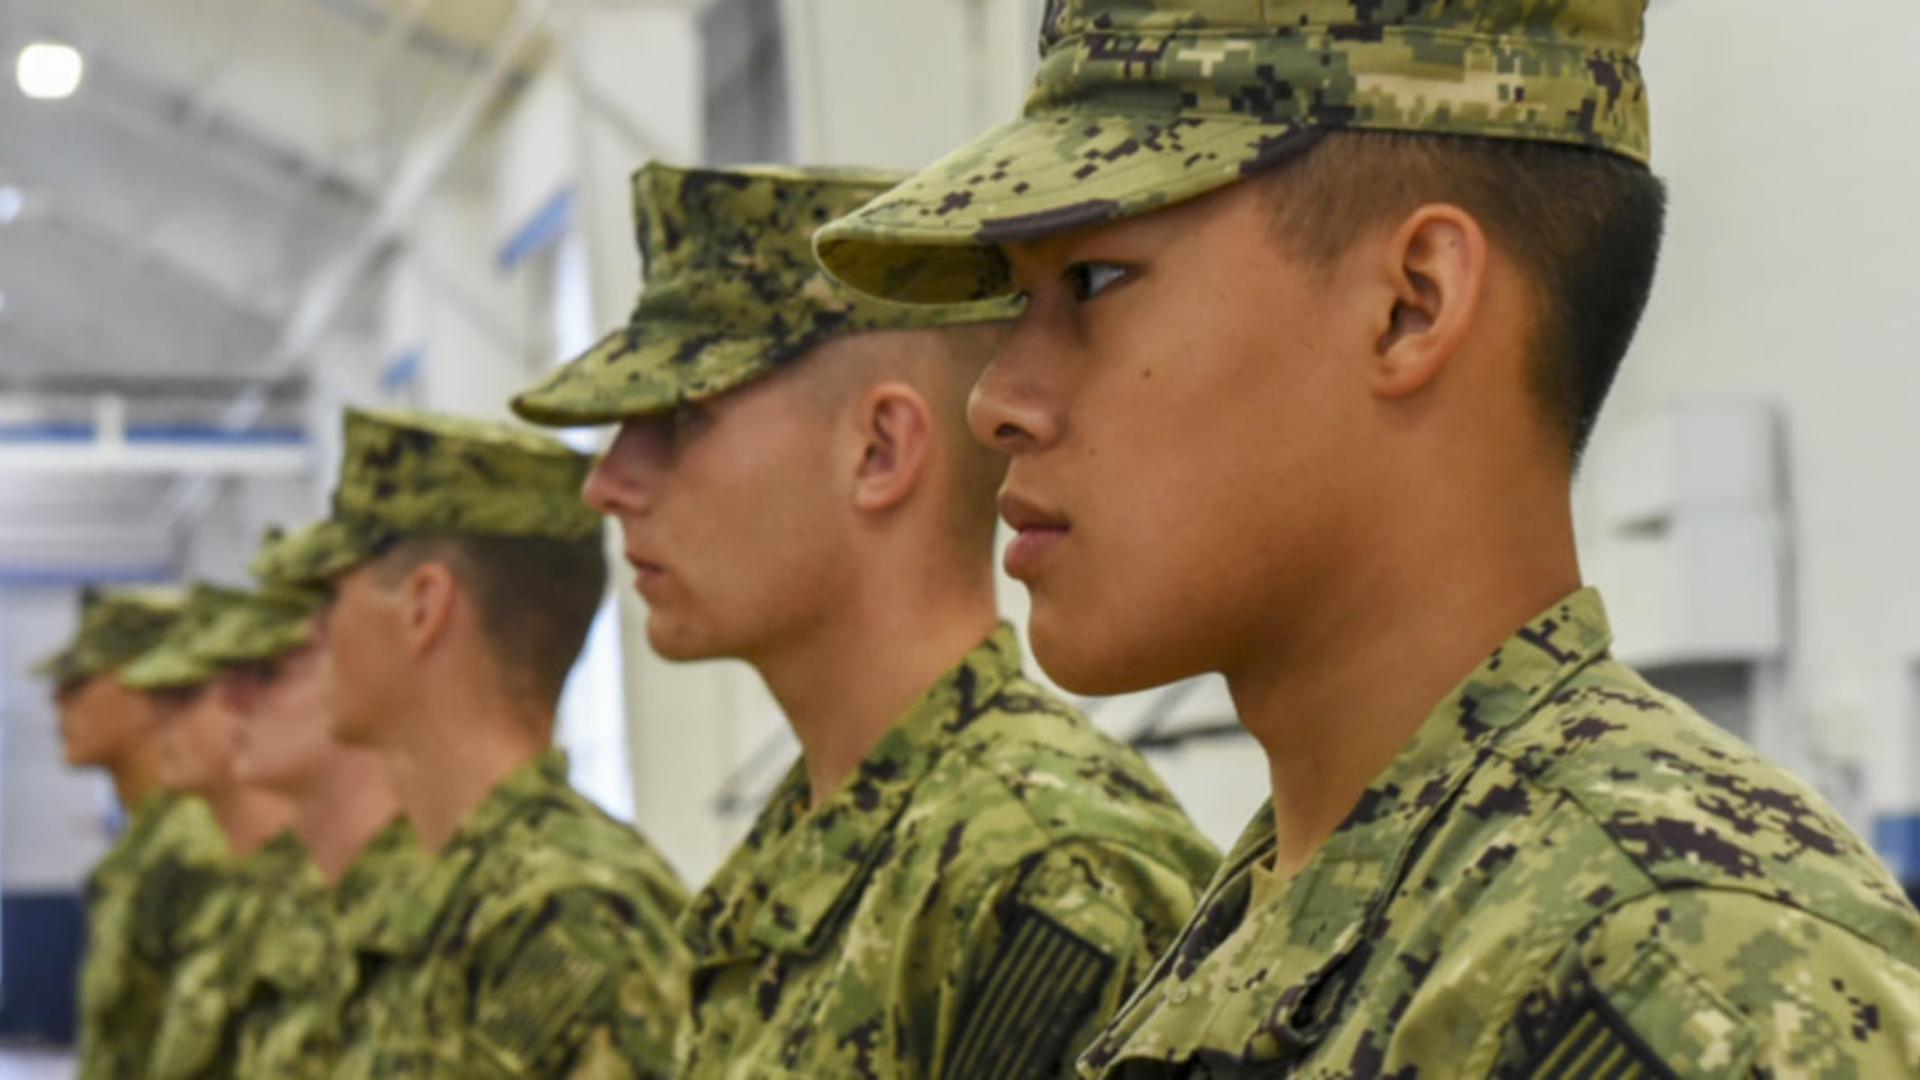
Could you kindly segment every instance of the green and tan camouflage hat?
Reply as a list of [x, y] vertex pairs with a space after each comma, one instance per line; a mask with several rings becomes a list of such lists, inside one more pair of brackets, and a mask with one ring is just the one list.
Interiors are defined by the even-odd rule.
[[[201, 659], [221, 667], [272, 660], [310, 643], [312, 620], [325, 605], [327, 597], [323, 590], [294, 583], [263, 579], [258, 590], [247, 595], [246, 600], [220, 615], [198, 641], [194, 653]], [[272, 563], [278, 551], [290, 541], [286, 533], [277, 526], [266, 531], [256, 563]]]
[[327, 600], [324, 592], [309, 588], [266, 587], [247, 595], [244, 601], [221, 614], [196, 641], [192, 655], [218, 668], [272, 660], [307, 645], [311, 639], [311, 624]]
[[1006, 304], [957, 305], [945, 308], [892, 304], [861, 295], [832, 282], [812, 257], [812, 234], [821, 224], [854, 210], [906, 177], [904, 173], [779, 167], [683, 168], [654, 163], [641, 168], [633, 177], [633, 211], [644, 271], [644, 290], [627, 324], [511, 402], [515, 413], [532, 422], [554, 426], [612, 423], [715, 397], [775, 370], [824, 340], [845, 334], [885, 329], [934, 327], [1011, 318], [1016, 309]]
[[245, 591], [202, 583], [193, 587], [179, 619], [156, 646], [122, 669], [117, 677], [129, 688], [146, 691], [193, 688], [210, 681], [219, 672], [219, 666], [200, 655], [207, 635], [221, 619], [247, 602], [249, 595]]
[[258, 579], [283, 585], [321, 587], [403, 537], [468, 535], [572, 540], [590, 537], [601, 528], [601, 517], [584, 503], [581, 492], [593, 461], [553, 438], [510, 424], [414, 412], [380, 412], [349, 409], [346, 413], [342, 472], [329, 518], [262, 551], [250, 568]]
[[179, 591], [152, 589], [128, 589], [103, 592], [91, 589], [82, 593], [80, 625], [73, 640], [64, 649], [34, 665], [34, 673], [62, 684], [86, 680], [121, 667], [157, 646], [180, 619], [186, 600]]
[[1004, 295], [1013, 287], [999, 247], [1147, 212], [1213, 191], [1301, 151], [1319, 132], [1346, 129], [1431, 133], [1559, 143], [1610, 152], [1644, 164], [1650, 155], [1648, 100], [1638, 64], [1645, 0], [1050, 0], [1041, 30], [1042, 64], [1021, 119], [985, 134], [816, 236], [817, 255], [834, 276], [866, 292], [897, 301], [952, 302]]

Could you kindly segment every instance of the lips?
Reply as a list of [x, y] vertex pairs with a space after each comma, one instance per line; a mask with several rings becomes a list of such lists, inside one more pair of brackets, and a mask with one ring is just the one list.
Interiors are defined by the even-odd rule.
[[1003, 564], [1008, 574], [1016, 579], [1028, 580], [1038, 574], [1045, 563], [1066, 539], [1070, 531], [1070, 526], [1065, 516], [1023, 496], [1008, 492], [1001, 495], [999, 502], [1002, 517], [1018, 534], [1005, 552]]
[[627, 561], [634, 571], [636, 589], [644, 594], [655, 583], [664, 575], [665, 569], [661, 564], [631, 553], [627, 557]]

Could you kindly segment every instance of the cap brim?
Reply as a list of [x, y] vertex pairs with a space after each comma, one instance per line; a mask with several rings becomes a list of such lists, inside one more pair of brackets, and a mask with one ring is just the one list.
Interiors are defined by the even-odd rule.
[[513, 412], [531, 423], [555, 427], [609, 424], [665, 412], [683, 403], [711, 399], [768, 373], [795, 348], [767, 336], [730, 336], [707, 327], [691, 328], [674, 322], [643, 322], [617, 330], [510, 402]]
[[207, 663], [222, 667], [272, 660], [301, 648], [310, 642], [313, 611], [293, 608], [270, 608], [251, 606], [225, 614], [207, 631], [204, 642], [195, 651], [195, 657]]
[[270, 546], [253, 561], [249, 569], [257, 579], [270, 584], [310, 588], [324, 587], [334, 579], [377, 553], [390, 538], [388, 531], [378, 527], [355, 522], [330, 519], [315, 524]]
[[1000, 244], [1038, 239], [1159, 209], [1211, 192], [1290, 157], [1311, 141], [1313, 129], [1286, 123], [1265, 123], [1243, 117], [1209, 117], [1054, 110], [998, 127], [922, 171], [859, 210], [822, 228], [814, 239], [817, 258], [837, 279], [867, 294], [903, 303], [957, 303], [1008, 295], [1014, 287]]
[[118, 676], [119, 682], [131, 689], [146, 691], [190, 688], [210, 682], [219, 672], [215, 665], [189, 655], [183, 650], [162, 646], [122, 668]]

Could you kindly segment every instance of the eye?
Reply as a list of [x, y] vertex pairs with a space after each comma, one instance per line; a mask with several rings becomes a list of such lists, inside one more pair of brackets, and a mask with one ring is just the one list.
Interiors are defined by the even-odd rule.
[[1066, 269], [1065, 276], [1077, 302], [1084, 303], [1094, 300], [1111, 287], [1128, 279], [1131, 273], [1129, 268], [1113, 263], [1090, 261], [1073, 264]]
[[674, 440], [683, 441], [700, 431], [708, 423], [709, 415], [704, 406], [698, 403], [683, 402], [675, 406], [667, 418], [667, 425], [670, 433]]

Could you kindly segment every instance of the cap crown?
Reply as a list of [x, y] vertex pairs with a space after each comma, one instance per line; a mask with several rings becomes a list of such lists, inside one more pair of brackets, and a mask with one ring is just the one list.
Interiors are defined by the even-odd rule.
[[904, 174], [873, 170], [787, 167], [687, 168], [652, 162], [633, 178], [633, 209], [637, 241], [644, 265], [644, 288], [627, 325], [514, 401], [516, 413], [539, 424], [603, 423], [665, 411], [685, 402], [706, 400], [765, 375], [831, 337], [870, 330], [936, 327], [1012, 317], [1013, 307], [1000, 304], [937, 307], [898, 305], [868, 297], [834, 283], [813, 257], [814, 231], [892, 187]]
[[36, 671], [59, 682], [88, 679], [128, 663], [158, 645], [179, 620], [186, 601], [176, 592], [156, 590], [121, 590], [110, 592], [87, 591], [82, 595], [80, 625], [68, 647], [36, 666]]
[[206, 682], [217, 673], [217, 666], [204, 659], [201, 652], [208, 634], [223, 617], [247, 604], [248, 595], [245, 591], [202, 583], [193, 587], [178, 620], [156, 646], [122, 669], [119, 679], [129, 687], [146, 690], [193, 687]]
[[1040, 28], [1043, 62], [1028, 102], [1027, 114], [1062, 108], [1242, 117], [1260, 122], [1530, 139], [1589, 145], [1645, 161], [1650, 153], [1646, 98], [1637, 63], [1646, 0], [1053, 0]]
[[397, 533], [443, 533], [572, 539], [593, 535], [600, 527], [601, 517], [584, 503], [581, 493], [592, 460], [549, 437], [506, 424], [424, 413], [347, 410], [342, 473], [334, 498], [334, 517], [379, 526]]

